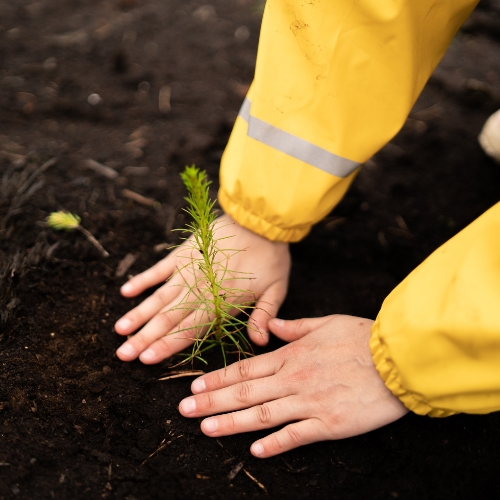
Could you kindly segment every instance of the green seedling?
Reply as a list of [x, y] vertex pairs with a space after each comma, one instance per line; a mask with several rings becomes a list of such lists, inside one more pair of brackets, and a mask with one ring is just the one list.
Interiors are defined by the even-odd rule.
[[184, 317], [194, 313], [194, 327], [180, 328], [173, 334], [184, 331], [194, 332], [192, 350], [180, 364], [186, 363], [197, 359], [207, 364], [203, 354], [217, 345], [221, 350], [226, 365], [226, 353], [235, 352], [241, 357], [251, 356], [252, 348], [244, 333], [248, 321], [239, 319], [235, 316], [241, 313], [248, 318], [248, 310], [252, 308], [255, 301], [254, 295], [251, 291], [239, 289], [231, 286], [236, 280], [253, 279], [245, 273], [230, 270], [227, 266], [230, 257], [242, 250], [221, 248], [221, 241], [229, 238], [216, 238], [216, 228], [221, 224], [214, 209], [215, 202], [209, 199], [209, 182], [206, 172], [192, 166], [186, 167], [181, 177], [188, 192], [186, 199], [188, 206], [185, 210], [193, 219], [181, 231], [190, 234], [179, 248], [179, 256], [186, 258], [187, 263], [176, 271], [183, 277], [183, 284], [188, 290], [175, 310], [184, 310]]
[[81, 220], [78, 215], [62, 211], [57, 212], [52, 212], [47, 218], [47, 222], [50, 227], [56, 230], [72, 231], [77, 230], [83, 234], [99, 251], [104, 257], [108, 257], [109, 254], [91, 233], [79, 224]]

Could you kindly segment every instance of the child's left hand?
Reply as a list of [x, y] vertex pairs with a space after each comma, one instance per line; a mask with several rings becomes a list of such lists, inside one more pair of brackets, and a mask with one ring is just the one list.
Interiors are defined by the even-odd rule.
[[[118, 320], [115, 327], [118, 334], [130, 336], [117, 351], [117, 356], [124, 361], [131, 361], [137, 358], [148, 364], [158, 363], [192, 344], [199, 331], [196, 325], [200, 323], [200, 316], [196, 314], [202, 304], [193, 289], [195, 273], [191, 272], [194, 252], [191, 242], [187, 241], [151, 268], [130, 279], [121, 289], [122, 296], [131, 297], [137, 296], [151, 286], [163, 283], [154, 293]], [[290, 265], [289, 244], [281, 242], [273, 242], [254, 233], [236, 223], [226, 214], [218, 218], [213, 237], [224, 241], [229, 248], [220, 248], [221, 252], [230, 256], [226, 259], [221, 259], [225, 268], [230, 269], [230, 275], [240, 278], [228, 280], [231, 287], [245, 291], [240, 298], [230, 298], [244, 304], [257, 299], [248, 321], [248, 331], [250, 339], [259, 346], [268, 343], [268, 320], [275, 317], [286, 295]], [[233, 251], [234, 247], [245, 251]], [[238, 313], [235, 308], [230, 314]]]

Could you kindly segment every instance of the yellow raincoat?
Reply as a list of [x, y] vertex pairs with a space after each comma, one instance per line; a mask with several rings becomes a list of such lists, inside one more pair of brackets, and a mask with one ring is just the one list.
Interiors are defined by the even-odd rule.
[[[224, 210], [242, 225], [272, 240], [293, 242], [302, 239], [342, 198], [361, 165], [390, 140], [401, 128], [420, 92], [460, 26], [477, 4], [476, 0], [268, 0], [264, 15], [254, 81], [244, 102], [222, 160], [219, 200]], [[500, 409], [500, 203], [441, 247], [403, 281], [385, 301], [372, 330], [371, 348], [377, 368], [389, 388], [411, 411], [442, 417], [458, 412], [485, 413]]]

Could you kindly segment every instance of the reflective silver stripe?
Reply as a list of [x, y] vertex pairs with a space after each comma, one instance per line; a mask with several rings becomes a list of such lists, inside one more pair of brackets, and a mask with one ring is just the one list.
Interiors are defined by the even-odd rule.
[[240, 116], [248, 123], [250, 119], [250, 113], [251, 103], [249, 99], [245, 98], [239, 112], [239, 116]]
[[356, 162], [339, 156], [289, 133], [279, 129], [255, 117], [250, 115], [251, 102], [246, 97], [238, 115], [248, 123], [248, 136], [273, 148], [335, 176], [344, 178], [353, 172], [361, 163]]

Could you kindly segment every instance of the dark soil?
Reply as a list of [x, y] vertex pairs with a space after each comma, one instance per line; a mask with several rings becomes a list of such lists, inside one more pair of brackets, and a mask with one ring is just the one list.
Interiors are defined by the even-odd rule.
[[[260, 432], [213, 440], [200, 433], [199, 422], [179, 416], [177, 403], [189, 393], [190, 378], [158, 382], [170, 363], [149, 367], [138, 362], [123, 364], [113, 354], [123, 340], [113, 332], [113, 322], [144, 297], [128, 301], [117, 291], [128, 275], [143, 271], [167, 253], [154, 251], [156, 244], [177, 242], [171, 227], [182, 225], [183, 190], [177, 173], [187, 164], [196, 163], [216, 179], [220, 157], [246, 90], [252, 78], [263, 2], [214, 0], [213, 5], [179, 0], [40, 0], [3, 0], [0, 4], [0, 166], [2, 177], [0, 208], [0, 499], [125, 499], [266, 497], [264, 491], [241, 470], [232, 481], [227, 476], [239, 463], [266, 488], [270, 498], [499, 498], [500, 414], [432, 419], [410, 415], [383, 429], [353, 439], [314, 444], [265, 461], [251, 457], [248, 450]], [[484, 155], [476, 138], [486, 118], [500, 106], [499, 4], [484, 1], [453, 43], [398, 137], [366, 165], [341, 205], [303, 242], [292, 247], [294, 261], [289, 295], [280, 315], [287, 318], [344, 313], [374, 318], [386, 294], [426, 256], [500, 199], [500, 168]], [[81, 214], [83, 223], [111, 254], [104, 260], [80, 234], [59, 234], [43, 226], [49, 212], [62, 209]], [[16, 200], [26, 176], [54, 156], [59, 159], [30, 183], [44, 182]], [[119, 177], [111, 181], [84, 166], [89, 158], [118, 170]], [[167, 84], [171, 90], [171, 111], [163, 115], [158, 109], [159, 90]], [[146, 206], [124, 196], [124, 188], [161, 202], [161, 207]], [[138, 258], [123, 278], [114, 275], [118, 264], [130, 252]], [[214, 356], [210, 368], [221, 367], [221, 360]]]

